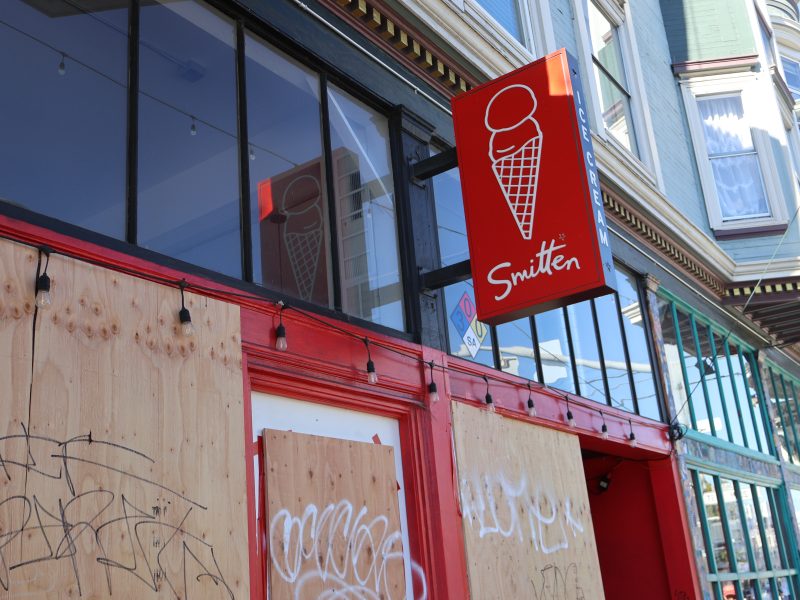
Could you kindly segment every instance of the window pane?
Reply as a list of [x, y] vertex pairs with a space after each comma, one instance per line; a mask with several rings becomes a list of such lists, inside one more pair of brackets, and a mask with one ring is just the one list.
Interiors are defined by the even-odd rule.
[[744, 438], [742, 434], [742, 427], [732, 383], [722, 337], [715, 333], [713, 336], [713, 343], [711, 350], [715, 355], [714, 365], [717, 370], [717, 378], [709, 377], [709, 385], [714, 386], [716, 390], [722, 389], [722, 397], [726, 407], [733, 442], [739, 445], [744, 445]]
[[711, 433], [711, 416], [709, 416], [701, 379], [705, 365], [697, 356], [697, 347], [691, 318], [687, 315], [678, 310], [678, 321], [683, 350], [684, 363], [689, 387], [687, 395], [693, 407], [698, 431], [705, 433]]
[[597, 77], [601, 100], [601, 110], [605, 127], [622, 145], [634, 154], [638, 154], [638, 150], [633, 132], [633, 123], [629, 96], [611, 79], [604, 72], [597, 70]]
[[[442, 267], [447, 266], [469, 259], [469, 254], [466, 233], [466, 225], [463, 202], [461, 192], [460, 173], [457, 168], [445, 172], [432, 178], [434, 191], [440, 257]], [[440, 150], [431, 150], [436, 154]]]
[[698, 536], [702, 534], [703, 544], [698, 548], [702, 561], [708, 564], [709, 570], [713, 575], [714, 571], [711, 565], [706, 562], [708, 558], [707, 549], [709, 545], [709, 541], [706, 537], [704, 529], [701, 520], [703, 517], [704, 506], [698, 506], [698, 497], [703, 498], [702, 494], [698, 495], [699, 490], [695, 482], [699, 481], [697, 471], [690, 471], [690, 477], [688, 478], [690, 497], [687, 501], [690, 503], [688, 516], [691, 518], [693, 508], [694, 514], [691, 531], [696, 532]]
[[742, 101], [740, 96], [719, 96], [713, 97], [698, 98], [697, 102], [703, 124], [706, 146], [709, 156], [713, 156], [750, 151], [754, 150], [751, 133], [748, 125], [744, 118]]
[[635, 411], [622, 336], [619, 325], [619, 313], [614, 294], [598, 298], [594, 300], [597, 317], [600, 328], [604, 362], [611, 400], [613, 406], [632, 412]]
[[758, 594], [757, 589], [757, 584], [756, 580], [746, 580], [741, 583], [742, 593], [744, 600], [762, 600], [762, 596]]
[[790, 89], [795, 100], [800, 100], [800, 64], [796, 61], [782, 57], [781, 58], [787, 85]]
[[781, 600], [793, 600], [795, 596], [792, 590], [791, 584], [789, 578], [784, 577], [784, 578], [777, 578], [778, 592], [779, 593], [778, 598]]
[[448, 319], [448, 333], [449, 345], [451, 354], [489, 366], [494, 368], [491, 337], [489, 333], [489, 327], [477, 320], [472, 281], [468, 280], [448, 286], [443, 289]]
[[765, 431], [765, 425], [763, 408], [761, 404], [760, 395], [758, 391], [757, 382], [754, 377], [755, 367], [755, 360], [751, 352], [746, 352], [741, 354], [742, 361], [744, 366], [744, 373], [747, 383], [747, 388], [751, 403], [753, 406], [753, 411], [755, 418], [755, 424], [759, 438], [761, 441], [763, 451], [768, 453], [770, 450]]
[[786, 411], [786, 404], [779, 378], [780, 374], [775, 374], [771, 369], [767, 369], [765, 373], [764, 382], [765, 390], [769, 398], [773, 405], [774, 423], [774, 428], [778, 438], [781, 455], [784, 460], [793, 461], [795, 443]]
[[763, 543], [759, 526], [752, 489], [749, 484], [741, 483], [740, 490], [746, 521], [746, 529], [749, 535], [754, 556], [756, 569], [762, 571], [767, 569], [765, 558], [765, 554], [766, 550]]
[[768, 549], [773, 570], [779, 569], [785, 567], [782, 563], [778, 546], [779, 542], [775, 526], [775, 520], [771, 508], [767, 489], [760, 486], [756, 486], [757, 494], [757, 499], [761, 513], [766, 537], [767, 549]]
[[70, 0], [43, 2], [4, 0], [0, 5], [0, 71], [3, 75], [0, 107], [0, 199], [97, 232], [118, 238], [125, 237], [127, 86], [127, 8], [91, 11], [93, 2]]
[[731, 571], [728, 552], [721, 518], [720, 507], [714, 483], [713, 477], [706, 474], [700, 474], [699, 476], [706, 516], [713, 548], [714, 557], [718, 572], [727, 572]]
[[711, 159], [711, 164], [721, 211], [723, 219], [730, 219], [761, 216], [766, 216], [770, 214], [763, 185], [758, 159], [754, 153], [740, 156], [717, 157]]
[[141, 8], [139, 123], [139, 242], [141, 246], [236, 277], [241, 277], [240, 217], [235, 66], [235, 35], [233, 22], [197, 1], [179, 0], [168, 2], [147, 2]]
[[[755, 425], [753, 420], [754, 416], [753, 406], [751, 404], [750, 391], [746, 386], [746, 380], [742, 371], [742, 363], [740, 359], [738, 347], [734, 344], [728, 344], [728, 351], [730, 358], [729, 367], [730, 365], [730, 383], [734, 387], [738, 401], [740, 413], [744, 424], [744, 430], [747, 440], [748, 447], [757, 450], [759, 447]], [[761, 447], [763, 452], [768, 452], [766, 445]]]
[[570, 330], [577, 369], [579, 392], [582, 396], [602, 403], [606, 402], [602, 370], [601, 366], [590, 301], [585, 301], [567, 306]]
[[[694, 384], [687, 378], [691, 374], [697, 375], [696, 369], [690, 369], [684, 372], [681, 361], [682, 357], [695, 365], [696, 359], [690, 345], [687, 349], [688, 355], [684, 352], [684, 341], [678, 339], [679, 331], [675, 324], [673, 316], [673, 304], [659, 297], [657, 303], [659, 319], [661, 325], [664, 349], [668, 372], [668, 381], [678, 413], [678, 418], [681, 423], [689, 427], [694, 427], [691, 422], [691, 409], [688, 400], [688, 393], [693, 390]], [[697, 422], [696, 429], [700, 430], [701, 426], [707, 427], [708, 421], [701, 398], [699, 403], [695, 397], [693, 404]]]
[[524, 43], [520, 25], [520, 19], [518, 9], [517, 0], [477, 0], [480, 5], [510, 34], [521, 43]]
[[558, 308], [534, 316], [540, 357], [545, 384], [571, 393], [575, 392], [571, 362], [571, 357], [563, 309]]
[[246, 80], [248, 103], [248, 126], [250, 189], [254, 281], [298, 298], [326, 306], [332, 305], [330, 272], [328, 210], [320, 120], [320, 97], [318, 76], [252, 36], [246, 35]]
[[709, 327], [697, 321], [696, 326], [702, 356], [698, 366], [699, 374], [705, 378], [705, 389], [708, 395], [711, 416], [716, 436], [730, 442], [726, 426], [723, 403], [717, 383], [714, 363], [712, 359], [714, 351], [712, 349], [709, 337]]
[[336, 198], [338, 235], [343, 310], [347, 313], [396, 329], [404, 330], [404, 317], [393, 181], [387, 119], [340, 90], [330, 87], [329, 102], [334, 188]]
[[538, 380], [534, 353], [530, 322], [530, 318], [524, 318], [497, 326], [496, 332], [502, 370], [531, 380]]
[[626, 82], [621, 50], [618, 35], [618, 30], [591, 0], [587, 7], [593, 56], [619, 85], [625, 86]]
[[720, 478], [721, 489], [725, 507], [731, 539], [731, 543], [735, 554], [736, 566], [738, 572], [746, 572], [750, 571], [750, 567], [747, 552], [745, 535], [740, 516], [739, 505], [733, 481], [726, 479]]
[[644, 308], [640, 303], [636, 282], [634, 275], [624, 269], [616, 268], [617, 289], [624, 328], [630, 359], [639, 410], [641, 415], [654, 419], [660, 419], [659, 405], [645, 328]]

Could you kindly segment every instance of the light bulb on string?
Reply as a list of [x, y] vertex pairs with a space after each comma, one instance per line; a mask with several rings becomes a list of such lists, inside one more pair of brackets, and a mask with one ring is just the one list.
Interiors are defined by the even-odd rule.
[[632, 427], [632, 423], [630, 419], [629, 418], [629, 422], [630, 432], [628, 438], [630, 445], [634, 448], [638, 447], [638, 442]]
[[194, 325], [193, 325], [190, 312], [185, 305], [185, 289], [188, 285], [186, 280], [182, 280], [179, 285], [181, 296], [181, 308], [178, 314], [182, 335], [186, 337], [190, 337], [194, 335], [195, 331]]
[[57, 69], [58, 74], [61, 76], [65, 75], [66, 69], [65, 61], [66, 55], [63, 53], [61, 53], [61, 59]]
[[375, 367], [374, 362], [372, 361], [368, 338], [364, 338], [364, 343], [368, 354], [368, 358], [366, 366], [367, 376], [367, 380], [369, 384], [374, 385], [378, 383], [378, 376]]
[[197, 131], [196, 120], [194, 116], [192, 116], [191, 119], [190, 134], [191, 136], [195, 136], [197, 135]]
[[566, 421], [570, 428], [576, 428], [577, 424], [571, 411], [569, 401], [569, 397], [565, 396], [566, 403], [567, 407], [566, 416]]
[[256, 158], [256, 154], [254, 149], [252, 145], [249, 148], [248, 154], [249, 158], [250, 161], [254, 161]]
[[439, 401], [439, 395], [436, 384], [434, 380], [434, 368], [435, 364], [433, 360], [429, 362], [430, 371], [430, 375], [431, 379], [428, 388], [428, 397], [431, 404], [435, 403]]
[[609, 434], [607, 425], [605, 421], [604, 414], [602, 411], [599, 411], [603, 422], [602, 421], [601, 432], [601, 437], [604, 441], [609, 439]]
[[494, 411], [495, 409], [493, 398], [489, 390], [489, 382], [488, 377], [484, 374], [483, 378], [486, 384], [486, 391], [484, 399], [485, 403], [491, 411]]
[[527, 401], [527, 414], [531, 417], [537, 417], [537, 412], [535, 404], [532, 395], [531, 383], [529, 380], [527, 383], [529, 394]]
[[51, 281], [47, 271], [49, 264], [50, 250], [46, 248], [39, 249], [40, 251], [45, 257], [45, 264], [42, 273], [37, 277], [36, 286], [35, 304], [38, 309], [47, 309], [52, 305], [51, 286]]
[[278, 302], [280, 308], [279, 315], [279, 323], [275, 330], [276, 343], [275, 346], [277, 350], [283, 352], [287, 350], [288, 346], [285, 327], [282, 320], [282, 315], [285, 305], [282, 300]]

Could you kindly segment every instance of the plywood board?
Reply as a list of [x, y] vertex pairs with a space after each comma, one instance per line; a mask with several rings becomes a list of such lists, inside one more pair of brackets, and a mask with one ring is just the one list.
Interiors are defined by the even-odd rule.
[[398, 600], [406, 597], [403, 555], [393, 451], [392, 447], [282, 431], [265, 430], [266, 500], [269, 522], [270, 598], [305, 600], [352, 598]]
[[[53, 307], [38, 313], [34, 332], [32, 316], [24, 328], [19, 320], [0, 317], [0, 413], [9, 418], [0, 447], [0, 598], [43, 598], [200, 599], [249, 598], [242, 378], [238, 307], [188, 294], [186, 299], [198, 332], [191, 339], [179, 335], [180, 291], [54, 254], [49, 266], [53, 287]], [[36, 262], [10, 244], [0, 243], [2, 276], [16, 270], [26, 297], [32, 301]], [[10, 382], [4, 376], [22, 357], [34, 382], [30, 387], [21, 373]]]
[[503, 598], [526, 598], [536, 600], [602, 600], [604, 595], [579, 445], [575, 436], [504, 417], [455, 401], [452, 405], [454, 435], [471, 597], [476, 600]]

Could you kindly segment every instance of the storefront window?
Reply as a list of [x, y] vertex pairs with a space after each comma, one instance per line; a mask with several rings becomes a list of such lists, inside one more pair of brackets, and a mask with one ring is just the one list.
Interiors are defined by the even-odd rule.
[[500, 363], [500, 368], [505, 372], [520, 376], [533, 381], [538, 381], [533, 339], [530, 318], [525, 318], [503, 324], [496, 327], [496, 332]]
[[403, 293], [401, 280], [393, 179], [387, 119], [343, 91], [331, 86], [328, 90], [331, 144], [333, 190], [336, 204], [338, 250], [342, 308], [346, 313], [399, 330], [404, 329]]
[[543, 383], [570, 393], [575, 393], [575, 388], [572, 367], [571, 352], [563, 309], [554, 309], [535, 316], [535, 324], [543, 378]]
[[492, 348], [492, 342], [489, 327], [478, 320], [474, 300], [474, 292], [471, 279], [466, 281], [448, 286], [443, 289], [448, 323], [448, 334], [450, 353], [461, 358], [474, 361], [491, 367], [495, 366]]
[[[459, 171], [456, 167], [432, 178], [435, 198], [436, 215], [440, 262], [442, 267], [448, 266], [469, 259], [469, 252], [466, 234], [466, 226]], [[433, 155], [441, 151], [433, 147]]]
[[590, 300], [567, 306], [567, 312], [577, 371], [579, 392], [581, 396], [600, 402], [605, 403], [606, 396], [602, 369], [595, 330], [595, 323]]
[[623, 337], [619, 324], [620, 309], [617, 305], [617, 296], [612, 294], [595, 299], [594, 303], [598, 323], [602, 324], [600, 340], [603, 353], [603, 363], [608, 383], [608, 389], [611, 400], [611, 405], [632, 412], [636, 411], [630, 383], [628, 364]]
[[325, 306], [332, 306], [329, 221], [321, 122], [319, 76], [248, 34], [246, 38], [246, 78], [248, 102], [248, 149], [254, 281], [297, 298]]
[[3, 75], [3, 90], [0, 94], [0, 200], [103, 234], [121, 239], [125, 238], [128, 12], [126, 7], [94, 10], [90, 2], [66, 0], [43, 2], [4, 0], [0, 5], [0, 71]]
[[235, 56], [235, 34], [233, 22], [204, 4], [187, 0], [142, 3], [140, 21], [139, 106], [138, 241], [143, 247], [235, 277], [242, 277]]

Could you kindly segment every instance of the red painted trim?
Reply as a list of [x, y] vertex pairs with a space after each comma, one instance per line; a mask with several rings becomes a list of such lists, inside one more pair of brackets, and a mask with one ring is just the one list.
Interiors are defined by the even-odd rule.
[[247, 356], [244, 352], [242, 358], [244, 426], [245, 468], [247, 491], [247, 516], [249, 561], [250, 569], [250, 599], [265, 599], [263, 560], [260, 556], [259, 539], [259, 531], [256, 520], [255, 485], [253, 467], [255, 457], [261, 466], [258, 440], [253, 443], [252, 409], [250, 400], [251, 390]]

